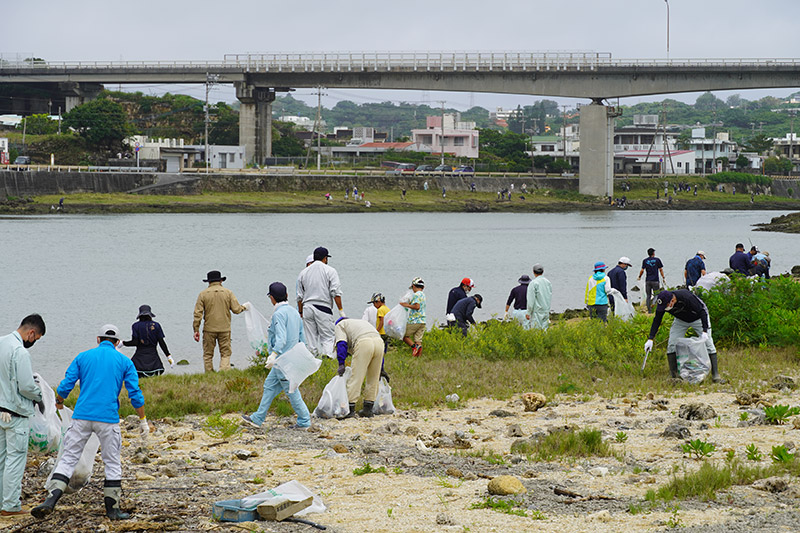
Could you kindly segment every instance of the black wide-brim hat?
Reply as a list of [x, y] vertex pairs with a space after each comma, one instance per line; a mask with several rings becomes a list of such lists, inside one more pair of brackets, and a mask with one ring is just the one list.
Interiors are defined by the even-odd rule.
[[211, 283], [212, 282], [223, 282], [228, 278], [221, 276], [220, 271], [209, 271], [207, 274], [207, 279], [204, 279], [203, 282]]

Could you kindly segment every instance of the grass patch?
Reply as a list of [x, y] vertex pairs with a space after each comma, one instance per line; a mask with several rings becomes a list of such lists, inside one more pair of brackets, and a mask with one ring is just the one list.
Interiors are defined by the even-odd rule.
[[512, 515], [524, 517], [528, 516], [527, 512], [523, 509], [519, 508], [519, 506], [516, 502], [502, 499], [497, 499], [490, 497], [486, 497], [486, 498], [473, 504], [469, 509], [490, 509], [499, 512]]
[[365, 462], [362, 467], [357, 468], [352, 471], [355, 476], [359, 476], [374, 473], [378, 473], [387, 474], [386, 466], [382, 466], [377, 468], [372, 467], [369, 462]]
[[216, 413], [207, 417], [206, 421], [202, 427], [203, 431], [210, 436], [217, 439], [226, 440], [236, 435], [241, 432], [241, 427], [238, 421], [222, 418], [221, 414]]
[[602, 457], [615, 455], [615, 453], [602, 438], [602, 433], [597, 430], [585, 429], [578, 431], [571, 429], [567, 431], [557, 431], [540, 439], [523, 441], [518, 441], [512, 444], [511, 453], [524, 454], [537, 461], [550, 461], [555, 459], [598, 456]]

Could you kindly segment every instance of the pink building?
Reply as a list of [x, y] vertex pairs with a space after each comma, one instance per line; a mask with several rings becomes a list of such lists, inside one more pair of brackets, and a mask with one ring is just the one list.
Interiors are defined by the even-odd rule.
[[442, 150], [457, 157], [479, 158], [479, 132], [475, 127], [475, 122], [460, 122], [460, 114], [444, 114], [444, 130], [442, 126], [442, 116], [429, 116], [426, 120], [426, 129], [412, 129], [412, 142], [431, 147], [432, 153], [441, 153]]

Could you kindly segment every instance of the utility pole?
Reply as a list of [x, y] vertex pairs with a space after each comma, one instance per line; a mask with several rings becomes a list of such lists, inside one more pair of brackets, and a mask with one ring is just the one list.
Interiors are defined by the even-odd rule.
[[716, 117], [717, 119], [716, 110], [716, 103], [714, 106], [712, 117], [713, 117], [712, 128], [712, 140], [713, 144], [712, 161], [712, 174], [716, 173], [717, 167], [716, 159], [717, 147], [716, 128], [717, 124]]
[[439, 101], [441, 105], [441, 137], [440, 141], [441, 161], [441, 165], [444, 165], [444, 143], [445, 137], [444, 114], [444, 107], [445, 101]]
[[58, 106], [58, 132], [57, 132], [60, 136], [61, 132], [61, 119], [62, 121], [61, 112], [61, 106]]
[[209, 96], [210, 88], [218, 79], [218, 75], [212, 75], [207, 72], [206, 74], [205, 93], [205, 103], [204, 107], [205, 115], [205, 172], [208, 173], [210, 164], [209, 147], [209, 142], [208, 138], [210, 117], [209, 116]]
[[566, 119], [566, 110], [568, 106], [566, 104], [562, 104], [562, 134], [563, 154], [563, 158], [565, 162], [567, 160], [566, 133], [566, 126], [567, 128]]
[[322, 94], [321, 90], [321, 86], [318, 86], [318, 104], [316, 117], [315, 124], [315, 129], [317, 137], [317, 170], [321, 170], [321, 138], [320, 134], [321, 124], [321, 98]]
[[669, 42], [670, 34], [670, 19], [669, 4], [668, 0], [665, 0], [666, 8], [666, 16], [667, 14], [666, 21], [666, 45], [667, 59], [669, 59], [670, 53], [670, 46]]

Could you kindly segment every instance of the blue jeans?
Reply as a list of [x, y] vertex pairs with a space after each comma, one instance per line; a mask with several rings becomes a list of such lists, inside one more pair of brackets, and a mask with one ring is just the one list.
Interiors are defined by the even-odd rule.
[[29, 431], [29, 422], [28, 418], [12, 416], [11, 421], [7, 424], [0, 422], [0, 499], [3, 511], [19, 511], [21, 507], [20, 499], [22, 484], [28, 449]]
[[273, 400], [282, 392], [286, 392], [290, 402], [297, 416], [297, 425], [301, 427], [310, 427], [310, 413], [302, 398], [299, 388], [292, 393], [288, 393], [289, 387], [289, 382], [278, 368], [273, 367], [264, 382], [262, 399], [258, 408], [251, 416], [251, 420], [259, 425], [263, 423]]

